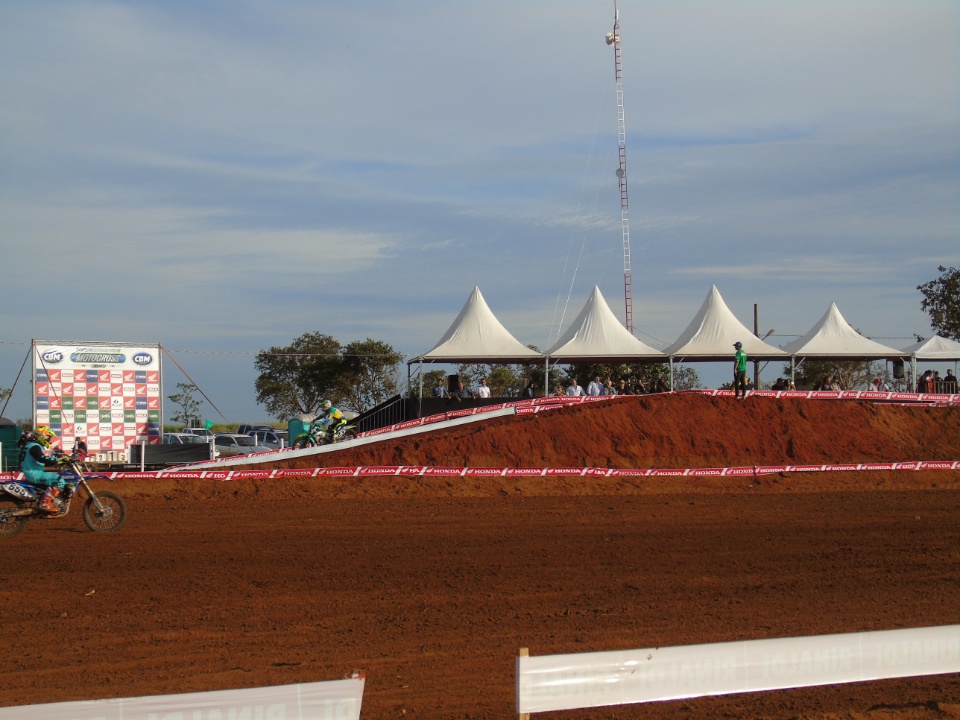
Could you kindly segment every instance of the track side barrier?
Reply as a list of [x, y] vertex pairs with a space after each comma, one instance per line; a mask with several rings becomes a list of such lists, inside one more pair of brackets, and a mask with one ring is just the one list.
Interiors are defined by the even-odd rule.
[[531, 657], [523, 647], [516, 662], [517, 711], [522, 719], [534, 713], [816, 686], [960, 672], [960, 624], [937, 627], [720, 643], [688, 646]]
[[362, 673], [354, 672], [350, 678], [343, 680], [232, 690], [43, 704], [0, 708], [0, 720], [120, 720], [136, 718], [191, 718], [195, 720], [218, 720], [222, 718], [256, 718], [260, 720], [282, 720], [286, 718], [314, 718], [318, 720], [359, 720], [365, 679]]
[[[903, 462], [796, 465], [769, 465], [705, 468], [652, 468], [644, 469], [584, 467], [448, 467], [417, 465], [351, 466], [284, 469], [203, 469], [198, 467], [189, 469], [148, 472], [109, 472], [97, 474], [114, 480], [161, 479], [197, 479], [231, 481], [299, 478], [396, 476], [409, 477], [549, 477], [568, 476], [617, 478], [636, 477], [745, 477], [759, 478], [765, 475], [786, 473], [896, 471], [960, 471], [960, 460], [928, 460]], [[0, 480], [10, 480], [19, 478], [20, 473], [0, 473]]]

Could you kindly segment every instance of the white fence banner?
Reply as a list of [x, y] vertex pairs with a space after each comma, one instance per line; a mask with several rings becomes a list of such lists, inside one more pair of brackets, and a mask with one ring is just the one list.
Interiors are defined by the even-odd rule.
[[749, 692], [960, 672], [960, 625], [938, 627], [737, 642], [579, 654], [517, 657], [517, 707], [521, 714]]
[[0, 708], [0, 720], [359, 720], [364, 682], [363, 676], [344, 680], [247, 689], [47, 704]]

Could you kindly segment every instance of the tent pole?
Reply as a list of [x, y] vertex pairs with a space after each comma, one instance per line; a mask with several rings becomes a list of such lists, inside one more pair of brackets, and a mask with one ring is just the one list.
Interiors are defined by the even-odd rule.
[[795, 386], [795, 356], [792, 355], [790, 359], [790, 377], [791, 385]]
[[669, 359], [670, 386], [671, 393], [674, 389], [674, 357], [671, 355]]
[[549, 376], [549, 358], [545, 356], [545, 386], [543, 389], [543, 397], [547, 397], [549, 394], [550, 381]]

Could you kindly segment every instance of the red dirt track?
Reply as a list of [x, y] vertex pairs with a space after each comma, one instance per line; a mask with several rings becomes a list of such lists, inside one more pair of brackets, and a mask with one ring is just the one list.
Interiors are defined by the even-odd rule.
[[[66, 519], [30, 523], [21, 535], [0, 539], [0, 621], [9, 651], [0, 658], [0, 706], [266, 686], [339, 679], [358, 669], [367, 675], [361, 718], [487, 719], [515, 717], [515, 659], [521, 646], [542, 655], [960, 624], [960, 471], [929, 472], [809, 473], [744, 478], [493, 478], [353, 477], [287, 481], [97, 481], [127, 499], [128, 523], [114, 535], [88, 532], [76, 507]], [[910, 407], [841, 401], [712, 398], [700, 395], [663, 395], [614, 401], [478, 423], [321, 456], [325, 466], [394, 465], [659, 468], [960, 459], [960, 408]], [[960, 674], [534, 715], [538, 718], [741, 718], [853, 720], [960, 718]]]

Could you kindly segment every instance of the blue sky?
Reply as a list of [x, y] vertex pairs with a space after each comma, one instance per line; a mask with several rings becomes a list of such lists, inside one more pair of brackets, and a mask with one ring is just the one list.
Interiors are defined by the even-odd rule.
[[[255, 353], [317, 330], [346, 343], [371, 337], [411, 357], [432, 348], [477, 285], [502, 323], [522, 342], [545, 348], [577, 314], [596, 284], [618, 316], [623, 314], [623, 260], [617, 168], [617, 124], [613, 50], [603, 41], [613, 24], [613, 2], [496, 0], [480, 2], [115, 2], [6, 0], [0, 4], [0, 200], [6, 318], [0, 338], [0, 387], [11, 387], [33, 339], [162, 343], [231, 422], [266, 420], [253, 391]], [[938, 276], [937, 265], [960, 266], [960, 4], [952, 0], [620, 0], [635, 324], [637, 337], [660, 349], [679, 337], [714, 283], [737, 318], [750, 327], [756, 302], [762, 327], [781, 345], [808, 331], [834, 300], [847, 320], [867, 336], [898, 348], [931, 331], [916, 286]], [[29, 415], [29, 388], [19, 384], [7, 416]], [[728, 367], [695, 366], [707, 385], [725, 380]], [[166, 364], [165, 395], [186, 378]]]

